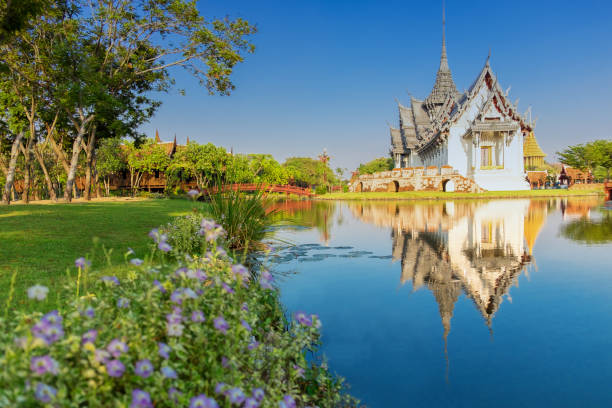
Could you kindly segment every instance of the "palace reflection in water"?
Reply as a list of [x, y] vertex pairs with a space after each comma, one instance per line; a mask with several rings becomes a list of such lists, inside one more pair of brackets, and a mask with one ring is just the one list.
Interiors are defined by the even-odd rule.
[[463, 202], [459, 201], [442, 203], [438, 205], [370, 205], [366, 204], [348, 205], [353, 214], [363, 221], [381, 226], [392, 226], [392, 259], [401, 261], [401, 285], [410, 281], [414, 290], [425, 287], [432, 292], [438, 305], [446, 339], [450, 331], [454, 307], [462, 292], [471, 299], [489, 327], [505, 296], [511, 302], [510, 287], [518, 285], [518, 277], [523, 273], [528, 274], [528, 266], [533, 259], [532, 248], [545, 221], [549, 205], [547, 201], [514, 200], [498, 201], [485, 203]]

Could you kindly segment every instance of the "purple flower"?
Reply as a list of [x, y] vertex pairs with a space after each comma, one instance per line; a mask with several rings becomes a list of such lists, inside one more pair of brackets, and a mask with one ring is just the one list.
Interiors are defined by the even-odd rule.
[[169, 358], [169, 354], [171, 351], [171, 347], [166, 344], [162, 342], [159, 342], [158, 345], [158, 352], [159, 354], [162, 358], [167, 359]]
[[182, 309], [178, 307], [174, 307], [172, 313], [167, 314], [166, 317], [168, 323], [172, 323], [177, 324], [182, 322], [183, 318], [182, 314]]
[[109, 376], [112, 377], [121, 377], [125, 371], [125, 367], [123, 363], [119, 360], [117, 359], [113, 359], [115, 360], [111, 360], [106, 363], [106, 370]]
[[30, 367], [31, 371], [38, 375], [42, 375], [47, 373], [54, 374], [58, 374], [58, 365], [57, 361], [52, 358], [48, 355], [42, 356], [32, 357]]
[[252, 330], [251, 326], [244, 320], [241, 320], [241, 325], [249, 332], [253, 331]]
[[170, 387], [168, 391], [168, 398], [176, 404], [178, 403], [178, 396], [183, 394], [174, 387]]
[[167, 242], [163, 241], [158, 243], [158, 249], [165, 253], [169, 252], [172, 248]]
[[135, 253], [133, 249], [129, 247], [127, 249], [129, 250], [126, 252], [126, 256], [127, 256], [131, 255]]
[[32, 327], [31, 331], [34, 336], [41, 339], [48, 345], [52, 344], [56, 341], [63, 337], [64, 333], [62, 326], [58, 324], [50, 324], [42, 320]]
[[250, 279], [250, 274], [248, 270], [244, 265], [240, 264], [237, 264], [232, 266], [232, 271], [234, 275], [246, 281]]
[[224, 394], [224, 389], [226, 386], [226, 384], [222, 382], [218, 383], [217, 383], [215, 387], [215, 392], [217, 395], [221, 395]]
[[153, 283], [162, 293], [166, 293], [166, 290], [160, 282], [157, 279], [153, 281]]
[[91, 264], [91, 262], [87, 260], [83, 257], [81, 257], [75, 260], [75, 267], [83, 269], [90, 266]]
[[117, 302], [117, 307], [120, 308], [128, 308], [130, 303], [129, 299], [128, 299], [124, 297], [120, 297]]
[[43, 322], [50, 325], [61, 325], [61, 324], [63, 320], [58, 311], [56, 310], [52, 310], [54, 311], [49, 312], [42, 317], [41, 320]]
[[152, 373], [154, 369], [152, 364], [150, 360], [146, 359], [145, 359], [138, 361], [135, 366], [135, 374], [143, 378], [148, 378]]
[[83, 334], [82, 339], [82, 344], [90, 343], [94, 343], [96, 339], [98, 334], [97, 330], [93, 329], [92, 329]]
[[284, 400], [279, 401], [279, 408], [295, 408], [297, 407], [296, 403], [294, 399], [291, 395], [285, 395], [283, 399]]
[[134, 258], [130, 260], [130, 263], [135, 266], [139, 266], [143, 264], [144, 261], [142, 259], [136, 258]]
[[249, 310], [248, 306], [246, 302], [243, 302], [242, 307], [241, 305], [241, 310], [246, 312], [250, 311]]
[[264, 289], [273, 289], [272, 282], [273, 284], [274, 279], [270, 272], [266, 270], [265, 270], [261, 272], [260, 279], [259, 278], [260, 286]]
[[197, 298], [197, 294], [190, 288], [177, 288], [171, 295], [171, 300], [173, 303], [182, 304], [183, 301], [189, 299], [193, 299]]
[[224, 368], [228, 368], [230, 365], [230, 363], [227, 357], [223, 356], [222, 355], [221, 363]]
[[252, 391], [252, 396], [258, 401], [260, 401], [264, 399], [265, 393], [263, 389], [261, 388], [254, 388]]
[[227, 330], [229, 326], [225, 319], [221, 316], [220, 316], [214, 319], [214, 326], [216, 329], [224, 334], [227, 334]]
[[175, 370], [168, 366], [164, 366], [161, 368], [161, 372], [162, 374], [165, 378], [176, 379], [178, 378], [178, 376]]
[[259, 408], [260, 403], [254, 398], [252, 397], [250, 397], [246, 399], [244, 403], [243, 408]]
[[109, 361], [111, 356], [110, 355], [106, 350], [100, 349], [96, 349], [95, 352], [95, 358], [97, 362], [105, 364]]
[[221, 283], [221, 284], [223, 288], [228, 294], [232, 294], [235, 293], [233, 289], [227, 284], [224, 282]]
[[243, 403], [246, 397], [241, 389], [237, 387], [235, 387], [228, 390], [226, 395], [229, 397], [231, 403], [234, 404], [239, 405]]
[[48, 291], [49, 291], [47, 287], [40, 285], [37, 284], [32, 286], [27, 290], [28, 298], [33, 299], [39, 300], [39, 301], [43, 300], [47, 297]]
[[128, 347], [125, 343], [118, 339], [113, 339], [109, 344], [107, 347], [108, 352], [115, 358], [119, 358], [122, 354], [128, 351]]
[[93, 308], [90, 306], [89, 306], [83, 311], [82, 315], [88, 317], [88, 318], [92, 318], [95, 316], [95, 312]]
[[194, 322], [199, 322], [197, 323], [203, 322], [205, 321], [205, 317], [202, 311], [198, 310], [192, 312], [191, 319]]
[[210, 398], [203, 394], [200, 395], [192, 398], [191, 398], [189, 406], [189, 408], [218, 408], [218, 404], [217, 403], [213, 398]]
[[198, 190], [192, 189], [187, 192], [187, 193], [192, 199], [196, 197], [196, 196], [200, 194]]
[[301, 324], [301, 325], [309, 327], [312, 326], [312, 322], [311, 318], [307, 316], [304, 312], [296, 312], [294, 316], [295, 320]]
[[206, 274], [203, 270], [199, 269], [197, 269], [196, 272], [196, 278], [201, 281], [205, 281], [207, 279], [207, 275]]
[[311, 317], [310, 317], [313, 323], [313, 327], [317, 328], [317, 329], [321, 328], [322, 324], [322, 323], [318, 315], [314, 314], [312, 314]]
[[179, 337], [182, 335], [184, 327], [182, 324], [176, 323], [168, 323], [167, 326], [167, 334], [168, 336]]
[[35, 398], [43, 403], [50, 403], [55, 397], [57, 393], [57, 389], [51, 386], [41, 383], [37, 383], [35, 391]]
[[217, 227], [218, 225], [214, 220], [210, 219], [203, 219], [200, 224], [201, 228], [207, 231]]
[[138, 389], [133, 389], [132, 392], [132, 398], [130, 408], [153, 408], [154, 406], [151, 400], [151, 398], [148, 392]]
[[103, 276], [101, 279], [102, 281], [110, 283], [117, 285], [119, 285], [119, 281], [117, 277], [113, 276]]
[[258, 347], [260, 343], [258, 342], [254, 339], [252, 339], [248, 346], [248, 350], [252, 351], [253, 350]]
[[303, 368], [296, 364], [293, 364], [293, 367], [295, 371], [296, 369], [296, 373], [299, 378], [304, 378], [304, 375], [305, 371]]

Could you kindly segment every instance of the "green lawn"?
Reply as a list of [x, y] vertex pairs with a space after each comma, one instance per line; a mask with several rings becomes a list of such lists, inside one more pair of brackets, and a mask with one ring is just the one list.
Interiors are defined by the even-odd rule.
[[498, 198], [516, 198], [549, 197], [581, 196], [594, 195], [604, 195], [603, 191], [597, 190], [571, 190], [559, 189], [557, 190], [537, 190], [515, 191], [491, 191], [480, 193], [469, 193], [426, 191], [396, 192], [383, 192], [333, 193], [317, 196], [316, 199], [329, 200], [414, 200], [441, 199], [445, 200], [460, 199], [476, 199], [483, 198], [487, 199]]
[[[77, 273], [74, 264], [75, 259], [87, 254], [97, 268], [106, 263], [101, 245], [112, 251], [111, 256], [113, 263], [124, 263], [124, 254], [130, 246], [139, 258], [144, 256], [151, 241], [147, 234], [150, 229], [169, 222], [172, 217], [185, 214], [191, 211], [193, 207], [201, 205], [185, 200], [144, 200], [131, 202], [97, 202], [77, 204], [29, 205], [0, 206], [0, 310], [4, 309], [12, 275], [16, 271], [15, 295], [12, 305], [17, 308], [28, 308], [26, 289], [37, 282], [50, 288], [50, 308], [56, 300], [51, 294], [68, 279], [68, 274], [73, 276]], [[99, 239], [99, 249], [92, 252], [94, 236]]]

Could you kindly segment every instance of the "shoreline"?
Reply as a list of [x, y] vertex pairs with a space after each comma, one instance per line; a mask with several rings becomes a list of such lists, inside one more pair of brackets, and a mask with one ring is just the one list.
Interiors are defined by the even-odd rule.
[[365, 201], [384, 200], [451, 200], [474, 199], [496, 199], [549, 198], [578, 197], [590, 197], [605, 196], [604, 191], [594, 190], [528, 190], [524, 191], [501, 191], [478, 193], [461, 193], [432, 191], [404, 192], [389, 192], [331, 193], [314, 197], [311, 199], [324, 201], [331, 200], [361, 200]]

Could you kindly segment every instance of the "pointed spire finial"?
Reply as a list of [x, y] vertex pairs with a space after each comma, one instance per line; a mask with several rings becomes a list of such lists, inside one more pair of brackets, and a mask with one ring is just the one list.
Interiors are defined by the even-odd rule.
[[155, 138], [155, 142], [157, 143], [161, 143], [161, 139], [160, 139], [158, 130], [156, 128]]
[[442, 52], [440, 64], [440, 70], [446, 71], [450, 71], [448, 64], [446, 49], [445, 34], [445, 1], [443, 0], [442, 32]]

